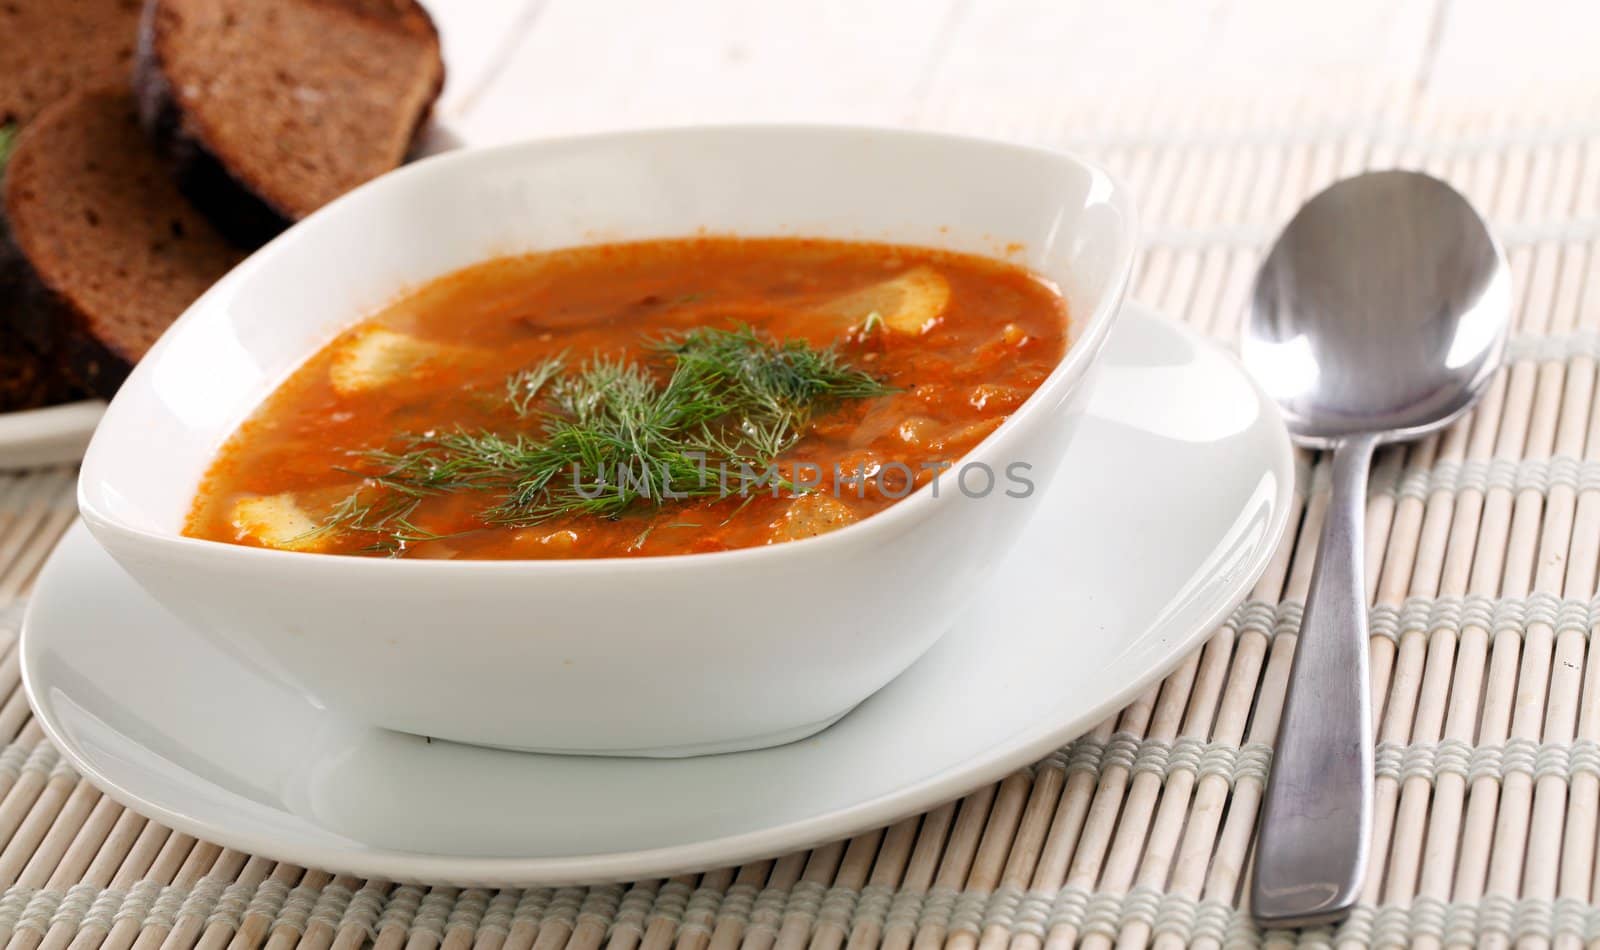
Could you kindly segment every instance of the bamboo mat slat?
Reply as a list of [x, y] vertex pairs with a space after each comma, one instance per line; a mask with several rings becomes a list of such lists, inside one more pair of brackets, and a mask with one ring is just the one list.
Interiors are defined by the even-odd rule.
[[1264, 245], [1301, 200], [1338, 177], [1367, 167], [1418, 166], [1449, 179], [1489, 212], [1509, 250], [1518, 296], [1511, 359], [1477, 411], [1444, 434], [1379, 453], [1367, 513], [1378, 782], [1373, 864], [1356, 914], [1339, 927], [1297, 933], [1256, 931], [1243, 908], [1253, 832], [1327, 492], [1326, 461], [1303, 454], [1291, 533], [1248, 599], [1177, 671], [1121, 712], [1033, 766], [938, 809], [840, 843], [695, 875], [603, 887], [494, 890], [389, 885], [269, 862], [186, 837], [124, 810], [79, 779], [42, 736], [21, 696], [14, 639], [19, 607], [51, 546], [74, 516], [70, 469], [0, 476], [0, 930], [10, 948], [430, 948], [682, 950], [916, 948], [1367, 946], [1583, 946], [1600, 942], [1600, 650], [1590, 647], [1600, 623], [1600, 400], [1600, 123], [1594, 97], [1554, 96], [1504, 107], [1431, 96], [1406, 83], [1209, 97], [1087, 95], [1054, 104], [1043, 122], [1037, 100], [1007, 106], [933, 77], [912, 122], [1077, 149], [1110, 167], [1138, 194], [1148, 235], [1132, 294], [1228, 342], [1236, 338], [1253, 270]]

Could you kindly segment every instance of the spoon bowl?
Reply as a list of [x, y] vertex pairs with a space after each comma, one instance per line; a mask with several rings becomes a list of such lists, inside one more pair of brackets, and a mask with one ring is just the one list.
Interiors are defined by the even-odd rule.
[[1245, 364], [1280, 405], [1295, 441], [1306, 447], [1333, 450], [1331, 491], [1298, 638], [1260, 823], [1251, 896], [1252, 913], [1265, 926], [1309, 926], [1340, 919], [1354, 906], [1364, 878], [1373, 807], [1373, 744], [1367, 662], [1367, 597], [1362, 542], [1368, 469], [1375, 446], [1426, 435], [1451, 423], [1476, 403], [1502, 362], [1512, 307], [1509, 268], [1487, 225], [1466, 199], [1445, 183], [1419, 173], [1386, 170], [1343, 180], [1310, 199], [1285, 228], [1258, 272], [1241, 350]]
[[1410, 440], [1448, 424], [1471, 407], [1501, 362], [1511, 308], [1511, 285], [1503, 253], [1477, 211], [1448, 184], [1420, 173], [1386, 170], [1342, 180], [1315, 196], [1290, 221], [1262, 265], [1254, 288], [1242, 350], [1244, 361], [1278, 403], [1296, 440], [1311, 448], [1331, 448], [1340, 440], [1359, 433], [1377, 434], [1383, 442]]

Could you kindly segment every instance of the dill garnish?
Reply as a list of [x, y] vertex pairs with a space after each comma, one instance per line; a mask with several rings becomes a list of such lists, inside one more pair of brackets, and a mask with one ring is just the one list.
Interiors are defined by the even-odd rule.
[[0, 125], [0, 179], [2, 179], [18, 134], [18, 127], [14, 124]]
[[533, 366], [513, 374], [507, 379], [506, 402], [519, 417], [525, 417], [532, 413], [536, 405], [536, 400], [547, 384], [564, 370], [564, 354], [546, 359]]
[[487, 493], [494, 502], [476, 515], [485, 526], [526, 527], [576, 513], [610, 517], [680, 499], [747, 493], [777, 484], [793, 488], [771, 469], [776, 458], [796, 444], [816, 412], [844, 401], [882, 396], [893, 390], [871, 375], [849, 365], [833, 347], [819, 349], [799, 340], [778, 341], [744, 327], [734, 330], [700, 329], [650, 342], [643, 362], [596, 357], [574, 368], [560, 355], [513, 374], [506, 382], [505, 404], [518, 423], [507, 431], [463, 430], [401, 435], [387, 448], [364, 452], [351, 472], [365, 478], [363, 487], [332, 508], [317, 532], [359, 532], [375, 536], [377, 549], [400, 555], [409, 543], [436, 538], [410, 521], [424, 498], [466, 492]]

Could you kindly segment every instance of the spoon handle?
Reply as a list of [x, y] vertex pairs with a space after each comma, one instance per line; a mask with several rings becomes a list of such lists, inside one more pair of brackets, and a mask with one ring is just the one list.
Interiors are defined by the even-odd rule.
[[1265, 926], [1290, 927], [1326, 923], [1344, 916], [1356, 902], [1365, 871], [1373, 813], [1373, 762], [1363, 538], [1368, 469], [1377, 439], [1359, 435], [1340, 442], [1333, 453], [1331, 494], [1295, 651], [1258, 833], [1251, 901], [1253, 916]]

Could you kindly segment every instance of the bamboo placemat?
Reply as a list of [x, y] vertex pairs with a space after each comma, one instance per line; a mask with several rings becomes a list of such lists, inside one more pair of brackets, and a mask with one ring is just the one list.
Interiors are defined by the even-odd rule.
[[[1421, 166], [1452, 181], [1490, 212], [1510, 250], [1518, 298], [1515, 357], [1475, 414], [1438, 438], [1380, 454], [1367, 513], [1379, 778], [1375, 858], [1358, 913], [1336, 930], [1259, 934], [1242, 909], [1253, 829], [1326, 495], [1323, 462], [1306, 457], [1293, 530], [1246, 605], [1157, 689], [1046, 760], [956, 802], [846, 842], [699, 875], [607, 887], [491, 891], [390, 885], [272, 863], [173, 833], [115, 805], [61, 764], [33, 721], [19, 689], [15, 636], [7, 631], [0, 672], [0, 933], [15, 947], [408, 947], [709, 947], [1146, 946], [1581, 944], [1600, 940], [1600, 881], [1595, 868], [1600, 796], [1600, 651], [1588, 647], [1600, 615], [1600, 402], [1594, 397], [1600, 344], [1600, 134], [1593, 100], [1512, 98], [1504, 109], [1421, 98], [1405, 87], [1333, 95], [1274, 90], [1229, 98], [1055, 102], [1043, 127], [1037, 101], [1013, 104], [933, 89], [917, 122], [1077, 148], [1120, 173], [1140, 198], [1148, 236], [1133, 295], [1226, 340], [1235, 335], [1259, 250], [1304, 196], [1362, 167]], [[54, 470], [0, 477], [0, 604], [18, 605], [49, 548], [72, 519], [71, 471]]]

